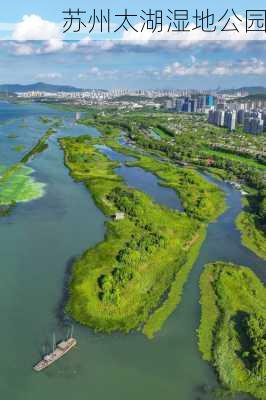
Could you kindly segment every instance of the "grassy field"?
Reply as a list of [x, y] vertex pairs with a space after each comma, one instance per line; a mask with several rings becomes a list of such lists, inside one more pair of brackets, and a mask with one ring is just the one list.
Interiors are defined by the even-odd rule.
[[56, 130], [52, 128], [49, 128], [45, 133], [38, 141], [34, 147], [26, 154], [24, 156], [21, 161], [21, 163], [25, 164], [34, 156], [39, 153], [43, 152], [48, 146], [47, 141], [49, 138], [51, 136], [56, 133]]
[[265, 345], [266, 323], [266, 288], [250, 269], [221, 262], [217, 262], [206, 266], [201, 276], [200, 283], [201, 296], [200, 300], [201, 306], [201, 320], [198, 334], [199, 338], [199, 348], [204, 359], [210, 362], [215, 368], [222, 384], [233, 392], [241, 392], [248, 393], [262, 400], [266, 400], [266, 358]]
[[[92, 145], [95, 141], [85, 137], [78, 138], [61, 138], [60, 142], [65, 154], [65, 162], [75, 180], [84, 182], [99, 207], [109, 217], [117, 211], [125, 213], [125, 219], [118, 221], [110, 220], [107, 224], [107, 233], [104, 241], [95, 247], [85, 252], [74, 264], [70, 286], [70, 295], [66, 310], [78, 321], [99, 331], [110, 332], [119, 330], [126, 332], [139, 328], [148, 321], [148, 323], [142, 331], [150, 337], [161, 327], [164, 321], [173, 310], [180, 299], [183, 287], [203, 239], [206, 227], [201, 221], [186, 214], [171, 210], [154, 203], [147, 195], [134, 189], [130, 189], [114, 171], [118, 164], [109, 160]], [[154, 312], [161, 304], [167, 292], [168, 296], [163, 308], [151, 319]]]
[[211, 156], [212, 155], [216, 155], [222, 158], [240, 162], [244, 164], [249, 167], [249, 166], [258, 169], [262, 169], [262, 170], [266, 168], [264, 164], [255, 161], [254, 159], [242, 156], [228, 152], [215, 150], [207, 149], [207, 148], [203, 150], [205, 152]]
[[157, 127], [153, 128], [154, 132], [158, 134], [161, 138], [167, 140], [171, 139], [172, 136], [171, 136], [163, 131], [163, 130]]
[[78, 122], [83, 125], [89, 126], [93, 126], [94, 127], [100, 132], [104, 135], [111, 137], [118, 137], [120, 134], [121, 130], [120, 128], [109, 123], [108, 122], [104, 123], [104, 121], [98, 121], [95, 119], [91, 118], [87, 118], [79, 121]]
[[177, 273], [172, 283], [168, 294], [166, 299], [160, 307], [152, 314], [144, 325], [143, 332], [147, 337], [152, 338], [162, 327], [167, 318], [169, 317], [176, 307], [181, 301], [183, 290], [189, 274], [192, 268], [198, 257], [201, 246], [206, 236], [206, 230], [203, 226], [199, 231], [198, 235], [193, 243], [192, 243], [184, 263]]
[[245, 246], [256, 254], [263, 259], [266, 260], [266, 236], [264, 232], [256, 226], [256, 219], [255, 221], [256, 216], [250, 213], [246, 212], [241, 212], [237, 218], [236, 223], [237, 227], [241, 233], [242, 241], [243, 245]]

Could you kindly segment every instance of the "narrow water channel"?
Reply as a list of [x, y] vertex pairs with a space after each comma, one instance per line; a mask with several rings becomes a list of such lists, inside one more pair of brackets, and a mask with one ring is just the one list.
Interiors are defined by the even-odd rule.
[[[39, 359], [44, 345], [51, 348], [51, 336], [54, 331], [58, 340], [67, 333], [59, 314], [67, 272], [74, 258], [90, 247], [104, 239], [105, 229], [105, 218], [95, 205], [89, 193], [83, 186], [73, 181], [63, 163], [63, 154], [58, 145], [57, 138], [64, 135], [97, 134], [94, 129], [77, 126], [70, 118], [65, 119], [66, 127], [50, 140], [48, 149], [33, 160], [30, 166], [35, 170], [35, 178], [47, 184], [45, 197], [32, 202], [18, 205], [11, 216], [0, 220], [0, 263], [1, 267], [0, 294], [1, 327], [0, 332], [1, 351], [0, 382], [1, 399], [9, 400], [43, 400], [49, 399], [80, 400], [96, 399], [159, 400], [214, 400], [210, 388], [217, 386], [215, 374], [208, 364], [202, 361], [197, 348], [196, 335], [199, 319], [199, 295], [198, 282], [200, 273], [205, 263], [210, 261], [225, 260], [249, 266], [262, 278], [266, 279], [262, 261], [240, 244], [240, 236], [234, 225], [234, 219], [241, 209], [241, 195], [227, 184], [218, 183], [227, 194], [228, 210], [217, 221], [209, 226], [207, 238], [185, 288], [182, 301], [155, 339], [150, 341], [140, 334], [133, 333], [128, 335], [100, 335], [76, 324], [74, 333], [78, 341], [78, 347], [53, 366], [39, 374], [32, 372], [32, 365]], [[130, 175], [132, 170], [122, 166], [119, 172], [130, 185], [141, 189], [138, 182], [142, 180], [142, 188], [157, 201], [166, 205], [172, 195], [167, 188], [160, 186], [153, 175], [139, 169], [136, 175]], [[1, 125], [0, 138], [6, 137], [5, 125]], [[0, 160], [6, 158], [0, 147]], [[18, 107], [18, 118], [24, 115]], [[47, 113], [46, 109], [41, 108], [40, 113]], [[9, 117], [14, 119], [14, 111]], [[244, 395], [237, 398], [248, 399]]]
[[115, 170], [118, 175], [122, 176], [125, 181], [129, 186], [137, 189], [144, 192], [153, 198], [157, 203], [176, 210], [183, 211], [183, 206], [182, 208], [181, 202], [174, 190], [168, 187], [163, 186], [163, 182], [160, 180], [153, 174], [147, 171], [142, 168], [136, 167], [129, 167], [125, 165], [125, 161], [133, 161], [135, 157], [128, 156], [115, 151], [110, 148], [106, 146], [97, 146], [100, 151], [104, 154], [110, 159], [116, 161], [120, 161], [121, 165]]

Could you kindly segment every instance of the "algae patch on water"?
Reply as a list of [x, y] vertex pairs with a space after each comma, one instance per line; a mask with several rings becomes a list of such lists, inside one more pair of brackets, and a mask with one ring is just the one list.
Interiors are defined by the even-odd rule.
[[0, 205], [9, 205], [20, 202], [27, 202], [42, 197], [44, 193], [45, 184], [36, 181], [31, 175], [33, 173], [33, 169], [22, 165], [19, 166], [7, 168], [0, 166]]

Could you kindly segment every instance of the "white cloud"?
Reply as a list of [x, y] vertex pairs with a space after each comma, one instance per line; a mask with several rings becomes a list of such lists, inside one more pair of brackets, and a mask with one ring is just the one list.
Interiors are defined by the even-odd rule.
[[40, 43], [35, 41], [29, 41], [19, 42], [21, 41], [14, 42], [10, 42], [11, 47], [10, 48], [11, 53], [20, 56], [35, 55], [48, 54], [57, 52], [65, 48], [66, 44], [62, 41], [58, 39], [49, 39], [51, 40], [44, 41]]
[[12, 51], [15, 55], [22, 56], [28, 56], [34, 54], [34, 50], [32, 46], [30, 44], [24, 43], [19, 43], [21, 44], [16, 43], [12, 43]]
[[36, 78], [39, 79], [49, 79], [54, 80], [62, 78], [62, 74], [60, 73], [55, 72], [51, 72], [49, 73], [40, 73], [36, 75]]
[[82, 80], [86, 80], [88, 77], [88, 75], [84, 73], [79, 73], [78, 75], [78, 79]]
[[87, 36], [83, 38], [79, 41], [78, 45], [79, 43], [79, 46], [86, 46], [90, 44], [91, 42], [91, 38], [88, 36]]
[[[43, 19], [37, 15], [24, 15], [22, 21], [14, 25], [14, 31], [13, 29], [12, 39], [16, 42], [13, 42], [13, 50], [16, 55], [29, 55], [36, 54], [51, 53], [56, 52], [64, 48], [64, 43], [62, 40], [62, 34], [58, 25], [52, 22]], [[39, 45], [38, 41], [43, 41]]]
[[62, 40], [54, 38], [51, 38], [45, 42], [43, 47], [40, 47], [39, 52], [40, 53], [51, 53], [56, 52], [63, 49], [64, 47], [64, 43]]
[[32, 14], [33, 15], [24, 15], [22, 21], [16, 24], [12, 37], [13, 39], [18, 41], [35, 40], [43, 40], [60, 39], [62, 36], [60, 29], [58, 25], [52, 22], [42, 19], [40, 16]]
[[166, 66], [163, 70], [161, 74], [165, 77], [172, 78], [186, 76], [200, 76], [204, 77], [213, 76], [219, 76], [250, 75], [266, 75], [266, 63], [262, 60], [255, 58], [240, 60], [232, 62], [225, 61], [214, 64], [207, 61], [200, 62], [196, 62], [196, 60], [189, 64], [177, 62], [171, 64]]
[[93, 79], [101, 80], [104, 79], [119, 79], [123, 73], [122, 72], [116, 69], [100, 69], [100, 68], [96, 66], [92, 66], [86, 71], [78, 75], [78, 78], [82, 80]]
[[[150, 29], [144, 28], [142, 23], [137, 24], [134, 26], [138, 33], [133, 30], [123, 32], [122, 39], [134, 45], [144, 46], [151, 42], [158, 41], [168, 41], [168, 46], [171, 46], [171, 42], [174, 42], [174, 46], [178, 48], [186, 48], [198, 45], [202, 46], [206, 41], [220, 43], [221, 47], [229, 48], [233, 48], [237, 50], [241, 50], [246, 46], [248, 42], [256, 40], [265, 40], [265, 35], [261, 32], [246, 32], [246, 22], [244, 17], [238, 14], [238, 18], [236, 16], [231, 16], [231, 23], [230, 27], [234, 24], [236, 25], [239, 31], [222, 31], [226, 21], [224, 21], [223, 25], [220, 23], [216, 24], [217, 28], [215, 32], [205, 32], [200, 29], [195, 29], [196, 25], [194, 23], [190, 23], [189, 28], [190, 30], [186, 32], [180, 32], [168, 31], [169, 25], [163, 25], [162, 32], [154, 32]], [[240, 18], [243, 21], [241, 22], [237, 19]]]
[[185, 64], [178, 62], [176, 62], [172, 64], [165, 67], [163, 71], [163, 75], [170, 77], [181, 76], [203, 76], [208, 75], [209, 71], [209, 66], [207, 62], [201, 62], [189, 64]]
[[109, 50], [113, 48], [115, 44], [115, 42], [111, 40], [103, 40], [105, 41], [98, 42], [98, 48], [100, 48], [102, 50]]
[[230, 62], [218, 63], [215, 67], [210, 73], [213, 75], [223, 76], [242, 75], [266, 75], [266, 65], [264, 61], [256, 58], [249, 58], [251, 59], [240, 60], [236, 62]]
[[90, 69], [90, 73], [93, 74], [99, 74], [100, 73], [100, 69], [97, 67], [93, 67]]
[[66, 48], [67, 46], [70, 51], [81, 50], [85, 51], [89, 49], [90, 49], [103, 51], [112, 49], [115, 45], [116, 45], [117, 41], [107, 40], [97, 41], [93, 40], [88, 36], [86, 36], [79, 41], [74, 43], [72, 42], [65, 42]]

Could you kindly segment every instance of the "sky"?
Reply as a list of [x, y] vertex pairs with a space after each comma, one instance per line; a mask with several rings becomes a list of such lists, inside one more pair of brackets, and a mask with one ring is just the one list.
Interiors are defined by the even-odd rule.
[[131, 89], [142, 88], [187, 88], [208, 89], [264, 85], [266, 76], [266, 43], [261, 41], [255, 42], [209, 42], [203, 41], [196, 44], [191, 43], [185, 47], [180, 42], [166, 41], [160, 41], [137, 44], [133, 42], [118, 41], [90, 41], [86, 43], [65, 41], [57, 48], [49, 49], [47, 42], [24, 42], [23, 44], [12, 41], [2, 41], [0, 45], [0, 83], [31, 83], [39, 81], [56, 84], [68, 84], [84, 88], [127, 88]]
[[181, 9], [188, 8], [192, 10], [208, 8], [220, 14], [224, 12], [227, 8], [231, 9], [233, 7], [238, 13], [242, 13], [247, 9], [262, 9], [262, 0], [231, 0], [224, 0], [221, 2], [216, 2], [209, 0], [201, 0], [199, 5], [199, 0], [167, 0], [163, 2], [160, 0], [137, 0], [125, 2], [124, 0], [112, 0], [111, 5], [109, 0], [71, 0], [55, 0], [51, 1], [43, 0], [29, 0], [25, 1], [17, 0], [11, 0], [13, 1], [1, 3], [1, 9], [0, 22], [11, 23], [18, 22], [22, 19], [23, 15], [29, 15], [34, 14], [39, 15], [44, 19], [56, 22], [60, 22], [62, 18], [61, 12], [70, 8], [75, 9], [79, 8], [83, 10], [88, 10], [94, 8], [103, 9], [110, 8], [114, 11], [121, 11], [126, 7], [133, 11], [138, 11], [144, 8], [144, 2], [145, 4], [145, 8], [159, 9], [176, 8]]
[[[121, 21], [111, 18], [111, 32], [100, 32], [98, 23], [90, 34], [88, 26], [82, 28], [80, 32], [73, 32], [74, 26], [67, 33], [63, 33], [64, 16], [61, 12], [69, 9], [86, 11], [85, 25], [94, 7], [97, 12], [111, 8], [111, 14], [122, 13], [126, 6], [131, 13], [140, 15], [143, 8], [143, 1], [137, 0], [133, 3], [120, 0], [112, 0], [112, 7], [107, 0], [90, 1], [86, 0], [53, 0], [53, 2], [30, 0], [12, 0], [1, 5], [0, 26], [0, 83], [31, 83], [39, 81], [57, 84], [68, 84], [84, 88], [178, 88], [208, 89], [264, 85], [266, 76], [266, 31], [246, 33], [246, 10], [261, 10], [261, 0], [245, 1], [224, 1], [214, 6], [210, 0], [203, 0], [199, 3], [195, 0], [178, 1], [170, 0], [163, 1], [153, 0], [146, 0], [144, 11], [153, 10], [163, 10], [165, 16], [169, 14], [168, 9], [172, 10], [176, 9], [189, 11], [191, 31], [179, 33], [168, 31], [169, 21], [164, 20], [162, 32], [153, 31], [145, 26], [142, 30], [143, 22], [138, 18], [132, 18], [132, 24], [137, 31], [122, 29], [114, 33]], [[220, 23], [216, 22], [217, 31], [207, 33], [194, 28], [195, 24], [192, 18], [196, 9], [205, 11], [208, 7], [218, 20], [228, 8], [230, 23], [238, 26], [240, 32], [221, 32], [222, 26], [227, 20], [227, 15]]]

